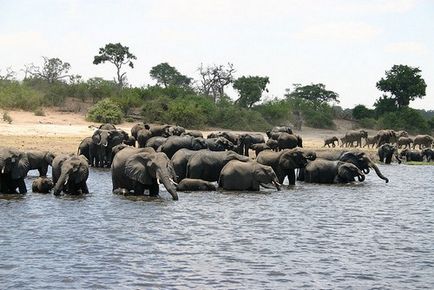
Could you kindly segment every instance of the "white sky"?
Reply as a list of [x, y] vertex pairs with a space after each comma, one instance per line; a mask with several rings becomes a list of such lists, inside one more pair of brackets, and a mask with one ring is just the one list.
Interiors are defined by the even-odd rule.
[[[233, 63], [237, 70], [236, 77], [247, 75], [270, 76], [269, 97], [283, 97], [286, 88], [291, 87], [293, 83], [305, 84], [323, 82], [328, 89], [339, 93], [342, 107], [352, 107], [357, 104], [364, 104], [370, 107], [381, 94], [374, 85], [395, 63], [419, 67], [427, 84], [427, 96], [410, 104], [414, 108], [434, 109], [434, 60], [433, 56], [434, 18], [434, 1], [426, 0], [270, 0], [192, 0], [120, 1], [74, 0], [40, 1], [0, 0], [0, 70], [10, 66], [17, 71], [29, 63], [42, 64], [42, 56], [57, 57], [72, 64], [71, 73], [79, 74], [86, 78], [97, 76], [111, 80], [116, 73], [112, 64], [93, 65], [92, 61], [99, 48], [110, 42], [118, 42], [130, 47], [130, 51], [137, 56], [134, 69], [126, 69], [130, 84], [137, 86], [154, 83], [149, 76], [149, 70], [158, 63], [167, 62], [184, 74], [199, 79], [197, 69], [200, 64], [218, 64]], [[236, 98], [235, 92], [230, 91], [231, 97]]]

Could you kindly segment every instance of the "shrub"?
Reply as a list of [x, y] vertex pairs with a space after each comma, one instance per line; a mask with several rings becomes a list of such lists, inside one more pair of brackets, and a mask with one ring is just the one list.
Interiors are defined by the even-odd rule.
[[31, 110], [39, 106], [43, 103], [41, 94], [35, 90], [30, 88], [15, 81], [2, 81], [0, 84], [0, 107], [10, 109], [16, 109]]
[[13, 123], [12, 122], [12, 119], [7, 111], [4, 111], [3, 114], [2, 119], [3, 117], [3, 121], [8, 123], [9, 124]]
[[377, 121], [373, 118], [363, 118], [359, 120], [359, 126], [362, 128], [370, 129], [374, 129], [376, 127], [377, 123]]
[[40, 107], [36, 108], [33, 112], [35, 116], [45, 116], [45, 114], [44, 110]]
[[291, 112], [289, 105], [287, 101], [283, 100], [274, 99], [274, 100], [269, 101], [255, 107], [255, 110], [259, 112], [266, 121], [272, 125], [280, 125], [286, 123], [290, 120]]
[[122, 110], [114, 102], [109, 99], [103, 99], [90, 108], [87, 115], [86, 119], [96, 122], [103, 123], [110, 123], [117, 124], [121, 123], [123, 116]]
[[390, 128], [396, 130], [405, 130], [412, 133], [429, 133], [429, 125], [426, 119], [422, 115], [412, 108], [405, 107], [393, 112], [385, 113], [378, 121], [378, 128]]

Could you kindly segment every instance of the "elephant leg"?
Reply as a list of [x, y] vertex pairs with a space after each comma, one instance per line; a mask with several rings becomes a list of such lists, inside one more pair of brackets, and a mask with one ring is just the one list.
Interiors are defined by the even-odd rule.
[[300, 168], [299, 171], [297, 179], [299, 181], [304, 181], [305, 179], [305, 168]]
[[288, 175], [289, 185], [295, 185], [295, 171], [294, 169], [290, 169], [289, 171], [288, 169]]
[[26, 184], [25, 186], [24, 178], [21, 178], [17, 180], [17, 183], [16, 183], [19, 190], [20, 195], [21, 194], [23, 194], [27, 193]]
[[138, 182], [135, 182], [134, 187], [134, 194], [137, 195], [144, 195], [145, 186], [142, 184]]
[[86, 181], [83, 181], [80, 187], [83, 194], [88, 194], [89, 192]]
[[149, 195], [152, 196], [158, 196], [159, 194], [159, 185], [156, 179], [155, 179], [153, 183], [150, 185], [149, 190]]

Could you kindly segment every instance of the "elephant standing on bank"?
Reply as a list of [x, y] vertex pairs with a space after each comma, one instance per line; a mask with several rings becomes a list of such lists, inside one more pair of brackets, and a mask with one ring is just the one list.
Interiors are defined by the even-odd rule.
[[377, 142], [378, 136], [372, 136], [365, 139], [365, 145], [364, 143], [363, 148], [367, 146], [369, 149], [371, 144], [372, 146], [370, 147], [374, 148], [374, 146], [375, 146]]
[[158, 149], [158, 151], [164, 152], [168, 157], [169, 159], [179, 150], [183, 148], [194, 150], [198, 150], [207, 148], [207, 145], [204, 138], [197, 138], [190, 136], [171, 136], [167, 138], [166, 142], [161, 145]]
[[386, 164], [390, 164], [392, 160], [392, 158], [394, 155], [396, 159], [399, 164], [402, 162], [401, 161], [398, 155], [398, 151], [397, 147], [391, 144], [387, 143], [382, 145], [378, 148], [378, 154], [380, 162], [382, 162]]
[[318, 158], [307, 165], [305, 169], [305, 177], [304, 181], [311, 183], [325, 183], [329, 184], [334, 183], [347, 183], [355, 181], [356, 176], [361, 183], [365, 180], [365, 175], [358, 167], [353, 164], [348, 162], [338, 161], [332, 161]]
[[397, 145], [400, 150], [402, 146], [405, 146], [404, 149], [411, 148], [411, 144], [413, 143], [413, 139], [409, 137], [399, 137], [397, 141]]
[[246, 191], [259, 191], [261, 185], [265, 187], [269, 184], [273, 184], [279, 191], [281, 186], [275, 173], [271, 166], [261, 164], [255, 161], [243, 162], [236, 160], [232, 160], [225, 165], [221, 171], [218, 183], [220, 188], [227, 190]]
[[348, 131], [345, 135], [346, 140], [350, 145], [352, 147], [354, 146], [354, 142], [356, 142], [355, 148], [356, 147], [362, 147], [362, 138], [366, 139], [368, 136], [368, 132], [364, 130], [358, 130], [360, 131], [352, 130], [350, 131]]
[[278, 138], [277, 140], [279, 149], [281, 150], [286, 149], [292, 149], [298, 147], [303, 147], [302, 144], [302, 139], [300, 136], [283, 132], [284, 133], [280, 133]]
[[187, 177], [195, 179], [202, 179], [208, 181], [218, 181], [220, 173], [222, 169], [229, 161], [233, 160], [237, 160], [245, 162], [250, 160], [248, 157], [238, 154], [232, 151], [213, 151], [203, 150], [192, 156], [188, 162], [187, 167]]
[[266, 165], [271, 166], [275, 172], [278, 178], [278, 182], [282, 184], [286, 176], [287, 177], [290, 185], [295, 185], [295, 169], [300, 168], [304, 168], [307, 164], [309, 160], [315, 160], [316, 156], [315, 152], [305, 152], [298, 148], [293, 149], [286, 149], [282, 151], [278, 152], [268, 151], [263, 151], [259, 154], [257, 158], [257, 162]]
[[55, 157], [52, 163], [52, 171], [53, 183], [55, 184], [53, 188], [53, 193], [56, 195], [60, 195], [61, 191], [62, 192], [73, 195], [80, 194], [85, 194], [89, 193], [87, 185], [87, 181], [89, 173], [89, 167], [88, 162], [84, 156], [70, 155], [59, 155]]
[[336, 147], [335, 141], [336, 142], [338, 146], [339, 145], [339, 141], [337, 137], [335, 136], [327, 138], [324, 139], [324, 143], [323, 147], [329, 146], [327, 147], [331, 148], [330, 147], [331, 144], [333, 148]]
[[419, 146], [419, 150], [423, 149], [424, 148], [431, 148], [434, 140], [430, 135], [417, 135], [414, 139], [413, 145], [413, 149], [415, 149], [416, 146]]
[[13, 194], [17, 193], [16, 190], [18, 188], [20, 194], [24, 194], [27, 193], [27, 189], [24, 180], [30, 168], [30, 164], [26, 154], [18, 150], [9, 148], [0, 148], [0, 192], [4, 194]]
[[30, 166], [29, 170], [38, 170], [40, 177], [42, 177], [46, 176], [48, 171], [48, 167], [52, 165], [52, 162], [55, 157], [55, 156], [52, 152], [46, 151], [27, 151], [26, 153]]
[[178, 199], [174, 180], [176, 177], [174, 169], [171, 162], [165, 154], [161, 152], [156, 152], [151, 148], [139, 148], [127, 147], [118, 152], [114, 157], [111, 169], [113, 189], [113, 193], [125, 193], [129, 194], [131, 191], [136, 195], [143, 195], [145, 190], [149, 190], [149, 196], [158, 196], [159, 192], [159, 186], [158, 179], [163, 184], [166, 189], [171, 195], [174, 201]]

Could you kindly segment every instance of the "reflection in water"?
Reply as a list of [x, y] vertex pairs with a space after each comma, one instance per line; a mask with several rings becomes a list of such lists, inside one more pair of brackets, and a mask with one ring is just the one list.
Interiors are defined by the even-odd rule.
[[[251, 288], [255, 289], [322, 288], [388, 288], [395, 289], [424, 287], [433, 288], [434, 246], [434, 196], [426, 190], [427, 181], [432, 180], [434, 166], [419, 166], [391, 165], [380, 168], [391, 179], [388, 185], [371, 173], [363, 184], [339, 185], [317, 185], [300, 183], [279, 192], [267, 189], [259, 193], [201, 192], [179, 193], [180, 201], [172, 201], [171, 196], [162, 189], [160, 198], [119, 196], [111, 194], [111, 179], [108, 170], [92, 170], [89, 179], [90, 195], [74, 197], [34, 194], [0, 197], [0, 284], [2, 289], [38, 289], [45, 288], [64, 289], [125, 288]], [[28, 189], [34, 177], [27, 179]]]

